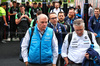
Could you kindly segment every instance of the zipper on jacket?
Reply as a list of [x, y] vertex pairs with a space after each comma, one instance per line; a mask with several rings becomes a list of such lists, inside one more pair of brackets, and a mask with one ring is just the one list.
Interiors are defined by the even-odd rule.
[[41, 63], [41, 37], [40, 39], [40, 65]]

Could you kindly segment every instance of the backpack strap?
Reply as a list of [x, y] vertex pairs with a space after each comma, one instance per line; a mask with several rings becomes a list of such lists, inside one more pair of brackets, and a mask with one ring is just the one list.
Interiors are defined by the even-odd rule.
[[92, 35], [90, 31], [87, 31], [89, 37], [92, 44], [94, 44], [92, 41]]
[[72, 38], [73, 33], [69, 33], [68, 38], [68, 49]]
[[[29, 51], [30, 46], [31, 42], [31, 39], [34, 31], [34, 27], [30, 28], [29, 29], [30, 39], [28, 49], [28, 53]], [[31, 30], [30, 31], [30, 29], [31, 29]]]
[[68, 49], [72, 38], [72, 34], [74, 33], [69, 33], [68, 38], [68, 43], [67, 52], [68, 54]]

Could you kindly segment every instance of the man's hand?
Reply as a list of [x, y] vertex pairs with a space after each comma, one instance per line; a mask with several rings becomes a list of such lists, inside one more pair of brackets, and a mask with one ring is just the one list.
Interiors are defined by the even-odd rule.
[[52, 66], [56, 66], [56, 64], [52, 64]]
[[86, 52], [85, 56], [88, 60], [89, 58], [89, 54], [87, 53]]
[[68, 63], [68, 58], [66, 57], [64, 57], [64, 59], [66, 63], [67, 66], [69, 62]]
[[7, 25], [9, 24], [5, 23], [6, 26], [9, 26]]
[[94, 33], [95, 36], [98, 36], [96, 35], [98, 34]]
[[17, 13], [14, 13], [15, 16]]
[[28, 18], [27, 14], [26, 16], [25, 14], [24, 17]]
[[23, 16], [22, 14], [21, 19], [26, 16], [24, 14]]
[[28, 66], [28, 62], [25, 62], [25, 65]]

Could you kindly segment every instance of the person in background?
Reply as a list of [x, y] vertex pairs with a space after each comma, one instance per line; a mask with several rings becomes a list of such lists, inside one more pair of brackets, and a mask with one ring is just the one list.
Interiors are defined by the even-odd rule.
[[31, 14], [32, 19], [34, 19], [36, 17], [36, 13], [39, 11], [42, 11], [42, 9], [37, 7], [37, 3], [35, 3], [37, 2], [33, 3], [33, 8], [32, 6], [29, 10], [30, 15]]
[[93, 8], [91, 4], [89, 4], [89, 8], [88, 11], [89, 19], [92, 15], [93, 17]]
[[10, 3], [10, 7], [14, 6], [13, 5], [11, 1]]
[[31, 7], [29, 3], [30, 2], [26, 2], [25, 8], [25, 12], [29, 12], [29, 10]]
[[70, 25], [69, 24], [65, 24], [64, 17], [65, 19], [65, 15], [64, 12], [59, 12], [58, 15], [58, 23], [60, 23], [64, 25], [66, 29], [67, 32], [70, 32]]
[[4, 25], [8, 26], [8, 24], [6, 20], [6, 10], [5, 12], [6, 6], [6, 2], [2, 2], [4, 3], [1, 3], [0, 10], [0, 43], [6, 43], [2, 41], [3, 39], [4, 29]]
[[[31, 22], [30, 27], [34, 27], [36, 25], [37, 17], [35, 17]], [[37, 16], [43, 13], [41, 12], [43, 11], [38, 11], [36, 15]]]
[[48, 10], [48, 14], [51, 13], [49, 12], [55, 8], [55, 2], [53, 1], [51, 6]]
[[38, 3], [38, 8], [42, 8], [42, 4], [40, 3]]
[[64, 20], [65, 22], [65, 24], [69, 24], [71, 27], [70, 28], [70, 32], [73, 32], [74, 30], [73, 25], [73, 21], [77, 19], [76, 14], [75, 16], [75, 11], [73, 7], [72, 7], [69, 9], [68, 16], [66, 16]]
[[99, 8], [95, 8], [94, 12], [94, 16], [91, 16], [88, 22], [88, 29], [92, 32], [93, 32], [96, 37], [97, 42], [99, 45], [100, 47], [100, 19], [99, 10], [100, 12]]
[[15, 1], [13, 1], [13, 5], [10, 9], [9, 7], [8, 14], [13, 14], [11, 15], [10, 16], [10, 37], [12, 42], [12, 38], [16, 37], [15, 36], [16, 31], [17, 29], [17, 25], [15, 23], [15, 16], [18, 12], [19, 14], [19, 7], [17, 7], [17, 2]]
[[60, 7], [60, 6], [59, 2], [55, 2], [55, 8], [50, 11], [50, 13], [55, 12], [57, 15], [58, 17], [58, 13], [61, 12], [59, 11], [64, 12]]
[[28, 29], [31, 22], [32, 21], [31, 16], [29, 13], [25, 12], [25, 7], [22, 5], [20, 5], [20, 12], [16, 14], [15, 21], [16, 25], [17, 23], [17, 27], [18, 35], [20, 40], [21, 42], [21, 40], [24, 36], [27, 30]]

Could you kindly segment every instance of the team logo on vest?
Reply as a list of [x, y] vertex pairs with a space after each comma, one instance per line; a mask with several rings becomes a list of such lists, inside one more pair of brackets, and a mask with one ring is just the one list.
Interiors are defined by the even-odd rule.
[[48, 32], [46, 35], [49, 36]]
[[72, 39], [75, 40], [76, 40], [76, 38]]

